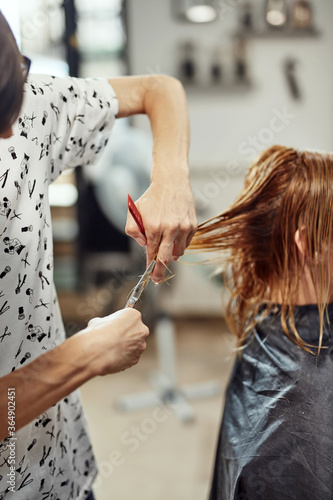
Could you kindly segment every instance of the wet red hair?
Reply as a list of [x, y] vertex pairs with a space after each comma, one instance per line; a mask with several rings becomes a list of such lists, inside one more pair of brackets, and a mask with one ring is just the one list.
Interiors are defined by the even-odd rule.
[[[316, 296], [321, 321], [318, 339], [318, 350], [322, 344], [324, 314], [330, 291], [330, 247], [332, 240], [333, 210], [333, 154], [311, 151], [300, 151], [282, 146], [272, 146], [266, 150], [252, 163], [246, 175], [244, 187], [234, 204], [225, 212], [201, 224], [191, 244], [190, 249], [218, 253], [218, 259], [223, 265], [224, 282], [231, 294], [227, 309], [227, 318], [238, 339], [238, 346], [244, 345], [258, 320], [258, 313], [264, 304], [266, 315], [276, 305], [271, 298], [278, 295], [281, 306], [281, 322], [283, 330], [289, 338], [308, 351], [313, 347], [305, 343], [298, 334], [294, 320], [294, 309], [305, 262], [309, 269]], [[306, 256], [302, 259], [295, 243], [296, 230], [302, 231], [305, 235]]]

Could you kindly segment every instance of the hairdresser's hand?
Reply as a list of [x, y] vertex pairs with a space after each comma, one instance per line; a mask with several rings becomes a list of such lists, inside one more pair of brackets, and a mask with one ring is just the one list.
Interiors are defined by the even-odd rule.
[[166, 269], [171, 260], [176, 260], [183, 255], [197, 228], [195, 206], [188, 175], [177, 176], [177, 180], [173, 177], [163, 180], [159, 178], [153, 181], [148, 190], [137, 200], [136, 205], [140, 212], [145, 230], [146, 239], [141, 233], [132, 216], [128, 213], [126, 228], [126, 233], [131, 236], [142, 246], [147, 245], [147, 266], [157, 256], [157, 261], [152, 276], [153, 281], [157, 283], [162, 280]]
[[135, 365], [146, 348], [146, 339], [149, 333], [148, 329], [142, 322], [140, 312], [134, 309], [128, 308], [116, 312], [104, 318], [94, 318], [88, 324], [87, 328], [76, 335], [85, 335], [89, 354], [90, 367], [95, 375], [104, 375], [118, 372]]

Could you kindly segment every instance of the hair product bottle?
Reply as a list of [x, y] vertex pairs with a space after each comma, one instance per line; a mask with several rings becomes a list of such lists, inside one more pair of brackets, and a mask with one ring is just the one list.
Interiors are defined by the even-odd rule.
[[278, 28], [279, 27], [283, 27], [286, 25], [287, 17], [287, 13], [286, 4], [285, 0], [267, 0], [266, 10], [265, 15], [266, 21], [269, 26]]
[[297, 0], [292, 3], [291, 9], [291, 23], [294, 28], [299, 29], [310, 29], [313, 24], [313, 18], [312, 7], [309, 1], [303, 0]]

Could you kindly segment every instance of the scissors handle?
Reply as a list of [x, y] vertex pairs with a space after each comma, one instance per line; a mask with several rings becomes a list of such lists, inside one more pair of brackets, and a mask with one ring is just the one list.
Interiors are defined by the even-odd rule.
[[125, 308], [134, 308], [137, 301], [132, 297], [130, 297], [127, 302], [125, 306]]
[[145, 236], [145, 230], [143, 224], [142, 218], [140, 213], [130, 195], [128, 193], [128, 208], [131, 214], [139, 228], [141, 233]]

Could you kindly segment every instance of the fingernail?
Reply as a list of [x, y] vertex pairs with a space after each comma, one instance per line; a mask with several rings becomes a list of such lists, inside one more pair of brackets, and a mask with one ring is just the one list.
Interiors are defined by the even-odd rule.
[[178, 261], [180, 257], [176, 256], [173, 256], [172, 259], [174, 261]]
[[136, 238], [136, 240], [141, 246], [145, 246], [146, 244], [146, 240], [142, 238], [138, 237], [140, 238]]

